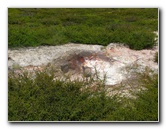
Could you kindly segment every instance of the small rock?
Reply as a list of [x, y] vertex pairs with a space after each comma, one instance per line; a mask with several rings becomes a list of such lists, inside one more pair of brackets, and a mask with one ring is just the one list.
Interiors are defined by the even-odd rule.
[[61, 65], [61, 70], [63, 73], [67, 73], [69, 70], [69, 64], [64, 64], [66, 65]]
[[91, 68], [90, 67], [86, 67], [82, 66], [84, 76], [86, 77], [90, 77], [92, 73], [91, 70]]

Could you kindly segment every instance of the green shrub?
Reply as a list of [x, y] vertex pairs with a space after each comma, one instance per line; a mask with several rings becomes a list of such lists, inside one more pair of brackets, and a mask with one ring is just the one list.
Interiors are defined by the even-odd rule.
[[149, 8], [143, 9], [140, 8], [134, 9], [127, 8], [125, 9], [112, 8], [112, 9], [107, 8], [79, 9], [78, 8], [74, 9], [62, 9], [58, 8], [54, 9], [38, 9], [28, 8], [30, 9], [22, 8], [8, 8], [8, 42], [9, 48], [16, 47], [21, 47], [47, 45], [57, 45], [66, 43], [70, 42], [88, 44], [94, 44], [107, 45], [112, 42], [116, 42], [128, 44], [130, 48], [135, 49], [142, 49], [152, 47], [154, 44], [154, 34], [151, 32], [158, 30], [158, 8], [150, 9]]
[[127, 41], [129, 42], [126, 42], [127, 46], [128, 44], [131, 49], [139, 50], [147, 48], [152, 48], [154, 46], [155, 42], [154, 38], [155, 36], [155, 34], [147, 31], [142, 30], [140, 31], [134, 31], [130, 33], [129, 34], [126, 40]]
[[[9, 74], [8, 83], [8, 120], [11, 121], [158, 121], [158, 80], [157, 76], [142, 78], [141, 82], [142, 81], [144, 85], [148, 90], [137, 93], [138, 99], [122, 98], [116, 96], [108, 97], [106, 93], [102, 84], [98, 83], [97, 88], [95, 91], [90, 88], [85, 88], [85, 85], [91, 85], [91, 82], [85, 82], [71, 81], [67, 82], [58, 80], [54, 81], [53, 82], [54, 74], [40, 73], [36, 73], [36, 78], [30, 79], [26, 73], [19, 76], [12, 75], [14, 74]], [[80, 90], [82, 88], [85, 90]]]

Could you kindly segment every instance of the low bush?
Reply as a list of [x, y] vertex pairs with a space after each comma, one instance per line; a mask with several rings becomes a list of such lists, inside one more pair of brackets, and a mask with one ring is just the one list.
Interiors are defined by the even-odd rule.
[[149, 48], [154, 45], [154, 37], [155, 35], [151, 33], [158, 30], [158, 8], [150, 9], [149, 8], [143, 9], [139, 8], [135, 9], [126, 8], [126, 9], [111, 8], [113, 9], [106, 8], [90, 9], [62, 9], [58, 8], [54, 9], [46, 9], [22, 8], [8, 8], [8, 39], [9, 48], [18, 47], [22, 47], [46, 45], [57, 45], [66, 43], [71, 42], [75, 43], [92, 44], [98, 44], [106, 46], [110, 43], [115, 42], [123, 43], [128, 44], [130, 48], [135, 49], [140, 49]]
[[144, 85], [147, 89], [136, 94], [134, 94], [138, 96], [137, 99], [126, 98], [122, 98], [117, 95], [108, 97], [104, 89], [104, 85], [100, 83], [96, 84], [97, 90], [94, 91], [90, 88], [85, 88], [85, 86], [91, 85], [91, 82], [87, 82], [81, 81], [82, 82], [74, 81], [68, 81], [68, 82], [57, 80], [53, 81], [54, 74], [41, 73], [37, 73], [35, 79], [30, 79], [27, 74], [16, 76], [9, 73], [8, 84], [8, 120], [11, 121], [158, 121], [158, 80], [157, 76], [143, 78]]

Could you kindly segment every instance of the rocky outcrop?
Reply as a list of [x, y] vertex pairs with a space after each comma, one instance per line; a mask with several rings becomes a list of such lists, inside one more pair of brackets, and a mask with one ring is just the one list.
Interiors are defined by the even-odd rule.
[[[138, 91], [143, 88], [139, 86], [140, 82], [138, 82], [138, 77], [136, 73], [142, 73], [144, 72], [149, 74], [158, 72], [158, 64], [154, 60], [155, 54], [158, 50], [158, 46], [156, 46], [152, 49], [140, 50], [138, 51], [129, 49], [128, 47], [121, 44], [117, 44], [113, 43], [110, 44], [106, 47], [98, 45], [86, 45], [69, 43], [69, 44], [58, 46], [45, 46], [33, 48], [23, 48], [11, 50], [8, 50], [8, 68], [10, 73], [11, 70], [16, 75], [21, 73], [25, 71], [29, 71], [31, 77], [33, 78], [36, 76], [34, 71], [38, 71], [43, 72], [45, 69], [50, 70], [56, 74], [55, 79], [66, 79], [66, 77], [70, 77], [70, 81], [75, 80], [86, 80], [90, 79], [97, 80], [99, 79], [103, 81], [104, 80], [106, 90], [108, 93], [108, 95], [113, 95], [119, 93], [123, 96], [123, 95], [135, 98], [129, 93], [129, 89], [132, 90]], [[114, 90], [114, 87], [120, 86], [122, 83], [126, 86], [118, 90]], [[95, 82], [93, 85], [95, 86]]]
[[89, 45], [77, 44], [69, 43], [69, 44], [58, 46], [45, 46], [33, 48], [24, 48], [12, 50], [8, 50], [8, 66], [9, 70], [13, 70], [19, 72], [23, 69], [29, 71], [38, 70], [42, 71], [45, 67], [52, 67], [56, 70], [57, 74], [66, 74], [70, 75], [73, 80], [75, 79], [82, 78], [81, 73], [85, 77], [91, 77], [95, 75], [101, 80], [105, 79], [105, 85], [114, 85], [119, 84], [123, 81], [132, 77], [133, 77], [133, 72], [143, 72], [147, 69], [151, 70], [157, 73], [158, 71], [158, 64], [154, 60], [154, 55], [158, 50], [157, 46], [153, 49], [146, 50], [142, 50], [138, 51], [129, 49], [128, 47], [121, 44], [112, 43], [105, 47], [98, 45]]
[[[8, 67], [11, 68], [14, 64], [18, 64], [21, 67], [29, 66], [30, 65], [37, 66], [42, 65], [46, 65], [51, 62], [58, 59], [62, 59], [62, 60], [71, 55], [79, 53], [84, 51], [88, 51], [93, 53], [94, 52], [100, 52], [103, 47], [104, 46], [96, 45], [90, 45], [76, 44], [71, 43], [67, 44], [58, 46], [43, 46], [32, 48], [27, 48], [9, 49], [8, 52], [8, 56], [9, 60], [8, 61]], [[11, 59], [13, 60], [10, 60]]]

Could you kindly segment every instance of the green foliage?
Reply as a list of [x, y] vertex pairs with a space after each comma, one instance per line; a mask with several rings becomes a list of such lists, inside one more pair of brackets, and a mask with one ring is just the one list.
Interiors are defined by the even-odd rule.
[[125, 105], [124, 107], [122, 106], [118, 108], [119, 109], [113, 112], [113, 113], [109, 115], [107, 119], [113, 120], [124, 121], [158, 121], [158, 75], [155, 75], [151, 77], [149, 75], [148, 77], [142, 76], [141, 81], [142, 81], [145, 88], [147, 88], [147, 90], [142, 90], [141, 92], [137, 93], [138, 99], [134, 100], [124, 99], [122, 102], [123, 105]]
[[112, 42], [118, 42], [127, 44], [130, 48], [135, 49], [140, 49], [152, 47], [154, 44], [154, 34], [151, 32], [158, 30], [158, 9], [156, 8], [152, 9], [148, 8], [144, 9], [141, 8], [133, 9], [128, 8], [124, 9], [113, 8], [111, 9], [107, 8], [79, 9], [58, 8], [54, 9], [42, 9], [28, 8], [30, 9], [22, 8], [8, 8], [8, 34], [9, 48], [16, 47], [38, 46], [41, 45], [57, 45], [72, 42], [76, 43], [93, 44], [107, 45]]
[[[150, 77], [150, 76], [142, 79], [147, 90], [137, 93], [138, 99], [121, 98], [117, 96], [113, 96], [111, 97], [107, 96], [103, 85], [99, 83], [96, 85], [97, 89], [92, 91], [92, 88], [85, 88], [85, 85], [87, 85], [87, 82], [69, 81], [68, 82], [57, 80], [53, 81], [54, 74], [48, 74], [44, 72], [42, 73], [36, 73], [36, 78], [30, 79], [26, 73], [18, 76], [9, 74], [8, 81], [8, 120], [11, 121], [158, 121], [158, 80], [157, 76]], [[88, 85], [91, 85], [91, 82], [88, 82]]]

